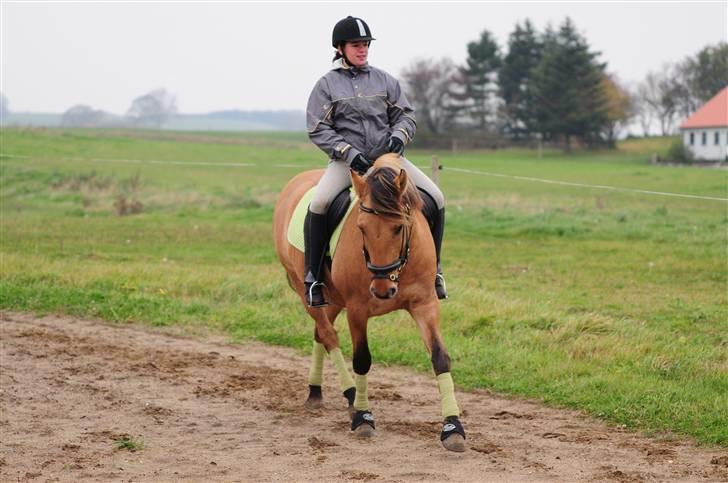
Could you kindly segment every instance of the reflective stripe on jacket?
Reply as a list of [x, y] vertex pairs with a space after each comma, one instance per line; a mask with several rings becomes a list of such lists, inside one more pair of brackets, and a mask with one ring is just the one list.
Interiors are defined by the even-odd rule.
[[310, 140], [332, 159], [345, 161], [349, 165], [357, 154], [361, 153], [369, 160], [374, 160], [386, 151], [386, 147], [390, 136], [397, 136], [406, 146], [415, 135], [416, 125], [413, 108], [409, 103], [401, 89], [398, 80], [383, 70], [368, 65], [358, 69], [345, 66], [340, 62], [318, 81], [310, 96], [307, 109], [307, 126]]

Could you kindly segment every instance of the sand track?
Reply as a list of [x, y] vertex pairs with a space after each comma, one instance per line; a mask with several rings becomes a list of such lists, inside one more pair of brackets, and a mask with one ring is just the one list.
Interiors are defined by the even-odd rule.
[[[601, 423], [574, 412], [546, 408], [536, 403], [505, 398], [486, 392], [457, 392], [471, 449], [462, 455], [446, 452], [437, 441], [440, 428], [439, 405], [434, 378], [405, 369], [374, 366], [370, 375], [370, 396], [379, 434], [368, 442], [354, 438], [348, 430], [348, 417], [330, 364], [325, 365], [324, 408], [312, 414], [303, 409], [309, 360], [288, 349], [257, 344], [233, 345], [215, 337], [185, 337], [132, 325], [117, 325], [57, 316], [38, 317], [8, 312], [0, 314], [0, 481], [447, 481], [728, 481], [728, 450], [699, 447], [683, 439], [649, 438]], [[116, 448], [115, 441], [129, 437], [145, 445], [137, 452]]]

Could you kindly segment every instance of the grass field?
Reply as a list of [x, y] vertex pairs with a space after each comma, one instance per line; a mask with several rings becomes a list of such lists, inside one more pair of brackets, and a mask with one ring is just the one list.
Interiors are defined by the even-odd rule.
[[[668, 148], [670, 140], [632, 141], [617, 151], [565, 155], [547, 151], [541, 160], [531, 151], [507, 150], [438, 155], [444, 165], [440, 182], [449, 203], [443, 265], [452, 298], [442, 305], [442, 328], [452, 359], [456, 384], [540, 399], [549, 404], [573, 408], [646, 432], [690, 435], [700, 442], [728, 446], [728, 202], [564, 185], [514, 178], [521, 177], [728, 199], [726, 170], [650, 166], [649, 151]], [[1, 236], [0, 308], [98, 317], [112, 321], [181, 326], [193, 332], [207, 330], [229, 334], [235, 340], [253, 339], [309, 350], [313, 326], [286, 282], [272, 245], [271, 220], [276, 193], [296, 172], [324, 165], [324, 155], [309, 144], [304, 133], [181, 133], [136, 131], [14, 130], [2, 130], [0, 168]], [[370, 325], [370, 344], [375, 364], [403, 364], [429, 372], [430, 364], [414, 325], [403, 312], [375, 319]], [[418, 165], [429, 165], [432, 152], [412, 151], [407, 156]], [[338, 324], [345, 352], [351, 352], [344, 318]]]

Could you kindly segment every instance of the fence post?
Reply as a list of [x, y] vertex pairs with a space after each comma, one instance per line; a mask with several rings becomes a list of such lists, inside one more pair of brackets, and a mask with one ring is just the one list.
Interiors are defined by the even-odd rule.
[[431, 168], [431, 178], [434, 183], [439, 186], [439, 177], [440, 165], [437, 156], [433, 155], [432, 157]]

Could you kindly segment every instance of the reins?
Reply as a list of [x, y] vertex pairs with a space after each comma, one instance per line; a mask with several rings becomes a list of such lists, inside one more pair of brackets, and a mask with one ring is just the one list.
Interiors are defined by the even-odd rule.
[[[375, 265], [371, 263], [370, 256], [365, 244], [363, 244], [363, 252], [367, 268], [373, 275], [372, 279], [388, 279], [395, 283], [398, 283], [400, 274], [407, 263], [410, 252], [410, 240], [412, 232], [412, 223], [410, 213], [410, 206], [405, 206], [407, 223], [404, 225], [402, 233], [402, 240], [399, 257], [394, 262], [384, 265]], [[361, 201], [359, 207], [361, 211], [378, 216], [383, 216], [380, 212], [375, 209], [365, 206]]]

